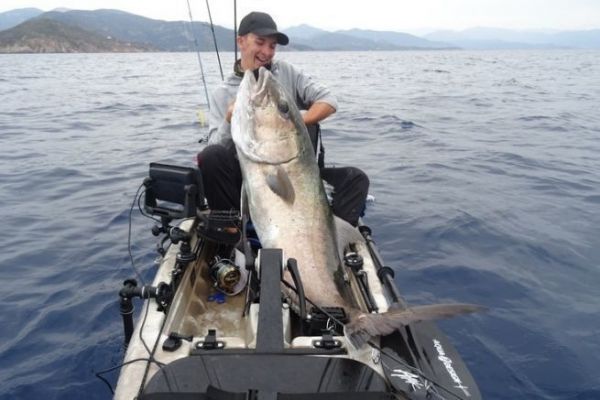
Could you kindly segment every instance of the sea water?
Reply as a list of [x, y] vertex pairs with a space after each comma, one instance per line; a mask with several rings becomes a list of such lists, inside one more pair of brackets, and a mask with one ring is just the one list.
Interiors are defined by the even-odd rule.
[[[600, 52], [551, 50], [545, 51], [283, 52], [277, 56], [290, 61], [330, 87], [339, 99], [339, 112], [322, 125], [328, 164], [357, 166], [368, 173], [375, 202], [369, 205], [365, 218], [387, 264], [394, 268], [398, 285], [409, 303], [468, 302], [488, 306], [488, 312], [440, 322], [472, 371], [486, 399], [599, 399], [600, 389], [597, 367], [600, 351], [600, 108]], [[207, 130], [201, 123], [209, 113], [196, 54], [142, 54], [0, 55], [0, 322], [0, 399], [109, 399], [112, 394], [94, 373], [119, 364], [122, 359], [122, 331], [117, 294], [123, 280], [134, 276], [128, 252], [128, 224], [133, 198], [152, 161], [191, 166]], [[132, 258], [143, 279], [150, 281], [156, 268], [152, 224], [133, 208], [131, 244]], [[209, 91], [221, 80], [214, 53], [202, 53]], [[230, 72], [233, 54], [221, 54], [226, 74]], [[105, 376], [114, 385], [118, 371]]]

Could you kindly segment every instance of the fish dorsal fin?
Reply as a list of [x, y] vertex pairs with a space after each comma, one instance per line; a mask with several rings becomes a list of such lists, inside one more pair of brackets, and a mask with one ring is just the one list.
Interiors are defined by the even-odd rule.
[[295, 198], [295, 191], [292, 183], [287, 173], [282, 166], [275, 166], [272, 171], [266, 177], [266, 181], [269, 188], [286, 202], [293, 205]]

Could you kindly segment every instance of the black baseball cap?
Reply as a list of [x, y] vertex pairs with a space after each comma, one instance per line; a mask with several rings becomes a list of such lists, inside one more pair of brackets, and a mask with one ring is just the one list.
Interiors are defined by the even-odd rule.
[[243, 36], [249, 33], [253, 33], [260, 36], [276, 36], [278, 45], [286, 45], [290, 42], [288, 36], [278, 31], [276, 24], [269, 14], [261, 12], [251, 12], [242, 19], [239, 25], [238, 34], [239, 36]]

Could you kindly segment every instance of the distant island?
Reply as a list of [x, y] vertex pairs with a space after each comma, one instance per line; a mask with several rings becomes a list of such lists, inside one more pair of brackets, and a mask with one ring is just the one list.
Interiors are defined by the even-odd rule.
[[[207, 22], [171, 21], [156, 20], [116, 10], [58, 10], [47, 12], [33, 8], [25, 8], [0, 13], [0, 53], [53, 53], [94, 52], [145, 52], [160, 51], [169, 52], [196, 51], [196, 44], [199, 51], [214, 51], [214, 44], [211, 28]], [[284, 51], [383, 51], [416, 50], [481, 49], [573, 48], [591, 48], [600, 49], [600, 30], [576, 31], [548, 33], [517, 31], [487, 28], [475, 28], [459, 32], [453, 31], [440, 31], [431, 33], [422, 37], [400, 32], [353, 29], [331, 32], [306, 25], [301, 25], [283, 30], [290, 38], [290, 45], [280, 48]], [[222, 51], [234, 51], [234, 31], [221, 26], [213, 26], [218, 48]]]
[[35, 18], [6, 31], [0, 32], [0, 53], [81, 53], [114, 52], [139, 52], [156, 51], [157, 49], [150, 45], [120, 41], [108, 36], [104, 36], [70, 25], [46, 18]]

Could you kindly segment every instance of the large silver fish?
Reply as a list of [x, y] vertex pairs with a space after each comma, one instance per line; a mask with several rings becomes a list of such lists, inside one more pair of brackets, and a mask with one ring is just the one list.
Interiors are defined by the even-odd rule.
[[343, 284], [339, 283], [340, 255], [341, 246], [353, 236], [356, 240], [363, 240], [356, 229], [340, 220], [336, 223], [327, 199], [310, 139], [300, 113], [291, 95], [279, 84], [270, 71], [260, 67], [257, 79], [251, 70], [245, 73], [237, 95], [232, 120], [232, 133], [243, 175], [243, 187], [247, 200], [247, 206], [262, 246], [266, 248], [282, 248], [285, 258], [296, 258], [306, 297], [320, 306], [331, 306], [344, 307], [350, 315], [350, 321], [345, 327], [345, 334], [354, 345], [359, 347], [372, 336], [385, 335], [411, 322], [441, 318], [477, 311], [481, 307], [465, 304], [452, 304], [423, 306], [377, 314], [368, 314], [356, 310], [352, 301], [345, 298]]

